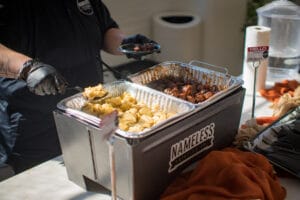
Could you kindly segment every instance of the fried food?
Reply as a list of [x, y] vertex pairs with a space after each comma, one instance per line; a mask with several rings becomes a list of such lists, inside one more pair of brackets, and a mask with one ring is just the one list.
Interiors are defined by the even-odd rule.
[[[118, 112], [119, 122], [119, 128], [124, 131], [132, 132], [136, 133], [140, 132], [157, 124], [175, 115], [175, 113], [165, 112], [161, 111], [159, 105], [155, 105], [150, 107], [143, 103], [136, 100], [133, 96], [126, 92], [124, 92], [119, 96], [106, 98], [100, 101], [87, 101], [82, 108], [82, 111], [100, 117], [104, 115], [108, 114], [115, 110], [119, 111]], [[95, 91], [93, 91], [94, 87], [89, 87], [86, 91], [87, 98], [93, 99], [99, 95], [101, 95], [102, 90], [100, 85], [95, 87]]]
[[104, 97], [108, 92], [104, 89], [102, 84], [98, 84], [97, 86], [89, 87], [84, 88], [84, 90], [82, 94], [83, 94], [83, 96], [89, 100], [93, 100], [95, 99]]

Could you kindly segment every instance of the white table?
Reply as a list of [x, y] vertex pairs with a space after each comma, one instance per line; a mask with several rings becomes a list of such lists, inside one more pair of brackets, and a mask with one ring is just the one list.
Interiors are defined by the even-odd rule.
[[[83, 200], [107, 200], [111, 197], [102, 193], [88, 192], [78, 186], [72, 182], [68, 180], [66, 169], [62, 162], [62, 157], [60, 156], [15, 176], [4, 181], [0, 182], [0, 200]], [[300, 179], [289, 177], [291, 178], [280, 178], [280, 182], [287, 190], [287, 200], [292, 200], [299, 199], [300, 193]], [[256, 116], [264, 116], [269, 115], [273, 112], [269, 107], [271, 104], [264, 99], [258, 96], [256, 99]], [[251, 118], [252, 98], [251, 96], [246, 95], [243, 110], [243, 114], [241, 120], [241, 124], [246, 120]]]

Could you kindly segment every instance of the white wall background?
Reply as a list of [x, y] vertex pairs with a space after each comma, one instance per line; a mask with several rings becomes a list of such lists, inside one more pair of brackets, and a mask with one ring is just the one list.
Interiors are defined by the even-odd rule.
[[[166, 11], [191, 11], [192, 13], [196, 13], [202, 18], [203, 42], [201, 45], [202, 51], [202, 55], [195, 59], [204, 61], [215, 65], [224, 66], [228, 68], [230, 74], [237, 75], [242, 73], [244, 42], [244, 34], [242, 31], [242, 27], [244, 23], [246, 14], [246, 6], [247, 0], [187, 0], [181, 1], [177, 0], [153, 0], [149, 1], [143, 0], [103, 0], [109, 9], [113, 17], [118, 23], [123, 31], [127, 34], [133, 34], [140, 33], [150, 37], [151, 39], [152, 16], [156, 13]], [[113, 56], [103, 53], [103, 59], [112, 66], [130, 61], [124, 56]]]

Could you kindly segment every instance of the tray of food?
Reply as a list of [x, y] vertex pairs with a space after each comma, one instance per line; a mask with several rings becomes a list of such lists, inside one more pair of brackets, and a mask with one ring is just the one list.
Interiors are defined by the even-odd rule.
[[116, 133], [127, 138], [141, 138], [149, 135], [172, 123], [174, 123], [192, 112], [196, 107], [192, 104], [184, 101], [164, 94], [153, 89], [123, 80], [110, 83], [85, 88], [83, 92], [74, 95], [63, 100], [58, 103], [57, 108], [70, 115], [93, 125], [98, 126], [102, 117], [116, 110], [118, 111], [119, 128], [117, 129]]
[[300, 158], [300, 107], [296, 107], [274, 122], [259, 133], [255, 138], [250, 141], [244, 143], [244, 148], [250, 151], [262, 154], [272, 163], [276, 166], [300, 178], [300, 164], [299, 166]]
[[229, 75], [227, 69], [198, 61], [191, 61], [190, 63], [186, 63], [175, 61], [168, 61], [156, 65], [140, 72], [128, 76], [129, 80], [135, 83], [146, 86], [164, 93], [194, 104], [198, 108], [203, 108], [222, 98], [242, 86], [243, 80], [237, 77]]

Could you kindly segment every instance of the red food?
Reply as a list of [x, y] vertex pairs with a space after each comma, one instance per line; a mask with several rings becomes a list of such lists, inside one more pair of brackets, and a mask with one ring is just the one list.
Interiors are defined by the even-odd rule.
[[163, 79], [155, 80], [147, 84], [148, 86], [157, 90], [162, 91], [168, 94], [188, 101], [194, 103], [199, 103], [204, 101], [211, 97], [216, 93], [220, 91], [217, 85], [215, 85], [203, 84], [195, 80], [185, 80], [184, 78], [180, 77], [174, 77], [168, 76]]
[[135, 51], [139, 51], [140, 49], [140, 47], [139, 46], [135, 46], [133, 50]]
[[257, 117], [256, 119], [256, 123], [260, 125], [267, 125], [273, 122], [279, 118], [276, 116], [263, 116], [261, 117]]
[[293, 96], [294, 90], [299, 86], [299, 82], [298, 82], [295, 80], [284, 80], [281, 82], [276, 82], [272, 88], [268, 89], [264, 89], [260, 90], [260, 94], [269, 101], [274, 102], [278, 101], [278, 100], [283, 94], [288, 93], [292, 96]]

